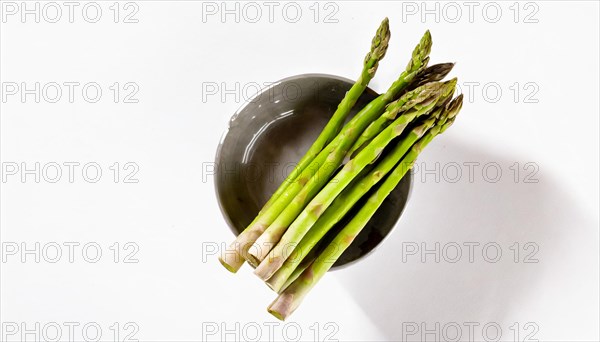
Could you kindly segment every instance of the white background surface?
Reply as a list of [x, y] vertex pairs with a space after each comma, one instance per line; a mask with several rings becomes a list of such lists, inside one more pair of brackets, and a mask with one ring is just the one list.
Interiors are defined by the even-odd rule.
[[[254, 24], [255, 10], [240, 3], [239, 24], [234, 15], [210, 14], [200, 1], [138, 1], [126, 8], [122, 2], [116, 24], [111, 2], [97, 2], [103, 11], [98, 23], [85, 22], [79, 2], [70, 24], [66, 5], [58, 24], [45, 21], [55, 16], [50, 7], [37, 24], [33, 15], [10, 14], [2, 0], [0, 76], [2, 82], [1, 125], [1, 234], [3, 258], [0, 273], [2, 339], [16, 326], [18, 331], [6, 340], [52, 339], [59, 324], [63, 340], [91, 340], [99, 326], [105, 341], [123, 340], [129, 331], [142, 341], [248, 340], [259, 334], [262, 340], [293, 340], [299, 331], [302, 340], [350, 340], [453, 339], [458, 325], [462, 340], [493, 340], [499, 325], [503, 341], [524, 341], [527, 335], [538, 340], [598, 340], [598, 184], [599, 5], [596, 1], [519, 3], [499, 2], [492, 6], [477, 2], [469, 19], [469, 4], [457, 3], [463, 14], [455, 24], [455, 6], [439, 3], [438, 19], [431, 13], [422, 20], [420, 3], [352, 1], [318, 5], [318, 17], [313, 2], [298, 3], [303, 12], [295, 24], [293, 8], [283, 14], [284, 3], [276, 3], [271, 24], [267, 6], [261, 3], [262, 17]], [[418, 173], [409, 204], [395, 231], [375, 253], [354, 266], [326, 276], [287, 323], [280, 323], [264, 310], [275, 296], [245, 268], [233, 276], [220, 266], [210, 248], [233, 240], [217, 206], [211, 175], [202, 171], [211, 161], [229, 118], [254, 88], [294, 74], [321, 72], [356, 78], [374, 30], [385, 15], [390, 18], [392, 34], [390, 49], [370, 87], [383, 92], [404, 67], [413, 47], [426, 28], [433, 34], [432, 62], [457, 61], [453, 74], [458, 77], [467, 101], [456, 125], [431, 144], [418, 163], [440, 175]], [[11, 84], [80, 82], [71, 104], [63, 87], [63, 97], [57, 103], [9, 94]], [[54, 162], [62, 165], [63, 176], [56, 184], [27, 174], [23, 183], [22, 163], [32, 169], [38, 161], [41, 168]], [[114, 103], [111, 84], [136, 83], [138, 103]], [[103, 172], [101, 180], [94, 184], [81, 177], [82, 165], [97, 162]], [[95, 81], [104, 92], [96, 104], [81, 97], [81, 86]], [[95, 242], [102, 250], [101, 260], [93, 264], [82, 257], [82, 246]], [[123, 183], [126, 162], [138, 164], [137, 183]], [[440, 263], [434, 255], [408, 254], [410, 245], [433, 249], [439, 243]], [[497, 263], [483, 257], [494, 257], [494, 248], [482, 254], [484, 244], [499, 246], [503, 255]], [[68, 181], [66, 162], [78, 162], [72, 183]], [[54, 264], [43, 259], [55, 257], [54, 242], [61, 246], [62, 258]], [[464, 162], [479, 162], [471, 183]], [[137, 7], [136, 23], [124, 23], [124, 16]], [[455, 177], [455, 165], [460, 165], [463, 175], [455, 184], [447, 180]], [[463, 256], [457, 263], [448, 262], [459, 245]], [[77, 243], [71, 264], [65, 243]], [[22, 336], [23, 329], [33, 329], [38, 321], [40, 333]], [[479, 242], [469, 262], [467, 243]], [[133, 251], [138, 263], [125, 263], [124, 257]], [[120, 162], [118, 182], [109, 166]], [[503, 171], [497, 183], [485, 179], [495, 177], [496, 166]], [[22, 247], [33, 249], [38, 242], [41, 250], [26, 255]], [[119, 242], [118, 263], [110, 246]], [[424, 329], [435, 330], [438, 323], [440, 332], [422, 335]], [[503, 10], [496, 23], [494, 11], [497, 6]], [[466, 87], [467, 82], [479, 82], [474, 91]], [[77, 325], [69, 337], [68, 321]], [[8, 171], [15, 164], [19, 169], [15, 176]], [[519, 161], [519, 174], [509, 167]], [[516, 262], [513, 246], [517, 242], [519, 253]], [[521, 89], [515, 99], [514, 83]], [[216, 84], [217, 93], [205, 91]]]

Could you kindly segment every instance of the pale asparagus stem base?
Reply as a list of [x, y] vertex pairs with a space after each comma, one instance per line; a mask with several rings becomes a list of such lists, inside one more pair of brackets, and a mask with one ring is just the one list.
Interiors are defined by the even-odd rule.
[[326, 248], [324, 252], [287, 288], [282, 292], [268, 308], [269, 312], [279, 319], [284, 320], [299, 306], [306, 295], [330, 268], [343, 252], [351, 244], [385, 199], [415, 162], [418, 155], [435, 136], [445, 131], [453, 122], [462, 105], [462, 96], [459, 96], [447, 106], [445, 111], [432, 129], [414, 145], [392, 172], [370, 197], [367, 202]]
[[[258, 236], [264, 231], [264, 227], [262, 230], [256, 228], [252, 229], [246, 229], [237, 237], [235, 241], [228, 246], [221, 254], [218, 258], [221, 264], [228, 270], [233, 273], [235, 273], [239, 270], [246, 260], [238, 251], [241, 250], [247, 252], [247, 248], [242, 248], [241, 244], [248, 244], [248, 241], [252, 241], [250, 244], [254, 242]], [[274, 194], [268, 202], [263, 207], [255, 219], [250, 223], [248, 227], [253, 227], [258, 224], [261, 213], [270, 207], [275, 200], [276, 194]], [[252, 267], [257, 267], [258, 263], [253, 264], [251, 262]], [[284, 183], [279, 188], [284, 188]], [[254, 235], [259, 234], [255, 236], [247, 236], [251, 234]]]
[[[278, 292], [285, 288], [285, 284], [289, 282], [293, 273], [296, 273], [300, 262], [304, 262], [304, 259], [307, 253], [312, 253], [314, 249], [313, 246], [317, 243], [351, 210], [353, 206], [397, 164], [411, 147], [434, 123], [433, 119], [428, 119], [421, 125], [415, 128], [392, 149], [382, 160], [377, 162], [376, 167], [363, 177], [358, 178], [358, 181], [347, 188], [333, 201], [331, 205], [302, 239], [293, 252], [285, 261], [281, 266], [266, 282], [272, 289]], [[442, 109], [439, 109], [431, 115], [434, 118], [438, 116]]]
[[338, 133], [351, 109], [362, 94], [370, 81], [374, 77], [379, 61], [385, 56], [390, 38], [389, 22], [386, 17], [379, 27], [371, 43], [371, 51], [366, 55], [363, 65], [363, 69], [358, 80], [346, 94], [330, 120], [317, 139], [296, 166], [289, 176], [274, 193], [255, 219], [245, 230], [254, 230], [253, 234], [247, 234], [246, 240], [236, 239], [219, 259], [225, 268], [232, 272], [236, 272], [244, 262], [239, 257], [247, 259], [255, 266], [259, 263], [248, 254], [249, 247], [255, 240], [255, 236], [259, 236], [264, 230], [263, 225], [269, 225], [285, 207], [293, 197], [289, 195], [300, 190], [295, 188], [288, 192], [290, 184], [302, 180], [303, 171], [310, 165], [321, 151]]
[[[281, 237], [285, 231], [312, 198], [325, 183], [323, 180], [328, 180], [334, 168], [327, 170], [318, 170], [316, 175], [305, 186], [302, 190], [277, 218], [256, 241], [257, 247], [250, 251], [251, 256], [257, 260], [262, 261]], [[376, 99], [377, 103], [385, 105], [398, 95], [414, 78], [417, 73], [426, 65], [431, 47], [431, 35], [427, 30], [421, 40], [414, 50], [406, 70], [400, 76], [391, 86], [386, 93]], [[381, 114], [383, 108], [371, 111], [364, 108], [357, 117], [362, 113], [369, 119], [358, 123], [353, 126], [346, 125], [343, 130], [322, 153], [331, 151], [328, 155], [327, 160], [330, 165], [340, 165], [345, 155], [359, 135], [371, 121]], [[329, 149], [332, 144], [333, 148]]]
[[[430, 92], [422, 97], [418, 96], [406, 95], [418, 98], [422, 103], [410, 101], [397, 101], [388, 106], [388, 112], [398, 112], [401, 108], [408, 111], [396, 119], [378, 135], [350, 161], [343, 168], [334, 178], [335, 181], [331, 181], [320, 191], [297, 217], [284, 233], [277, 244], [255, 270], [255, 274], [265, 281], [269, 279], [283, 264], [295, 247], [316, 222], [322, 214], [351, 181], [360, 173], [363, 168], [376, 160], [389, 142], [402, 134], [406, 126], [419, 116], [429, 113], [438, 101], [443, 101], [455, 91], [456, 79], [445, 83], [439, 83], [420, 89], [425, 93]], [[266, 231], [259, 239], [263, 239], [268, 236]], [[406, 107], [409, 102], [412, 108]], [[412, 143], [405, 148], [410, 148]]]

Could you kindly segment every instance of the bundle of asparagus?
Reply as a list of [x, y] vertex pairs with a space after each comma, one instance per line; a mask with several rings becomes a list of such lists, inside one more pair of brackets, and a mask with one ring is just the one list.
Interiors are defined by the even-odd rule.
[[[231, 272], [236, 272], [246, 260], [255, 270], [255, 274], [279, 295], [267, 310], [282, 321], [296, 309], [304, 297], [350, 245], [390, 193], [412, 166], [420, 152], [434, 137], [443, 132], [453, 123], [462, 106], [462, 95], [452, 99], [456, 85], [456, 79], [440, 82], [453, 68], [452, 62], [427, 67], [432, 41], [428, 30], [413, 51], [409, 64], [388, 90], [359, 111], [346, 125], [342, 124], [376, 72], [379, 62], [386, 54], [390, 37], [389, 23], [386, 17], [378, 29], [363, 63], [363, 69], [357, 81], [348, 92], [317, 139], [287, 178], [275, 192], [256, 217], [219, 258], [221, 263]], [[331, 230], [344, 219], [349, 220], [339, 231]], [[330, 242], [323, 238], [329, 233], [336, 233]], [[358, 212], [351, 217], [347, 217], [355, 206]]]

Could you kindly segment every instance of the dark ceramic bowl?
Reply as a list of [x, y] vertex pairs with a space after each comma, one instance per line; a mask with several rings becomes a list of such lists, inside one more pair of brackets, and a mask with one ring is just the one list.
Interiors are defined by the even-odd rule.
[[[338, 104], [354, 82], [337, 76], [321, 74], [305, 74], [287, 78], [277, 82], [257, 95], [245, 104], [233, 115], [217, 149], [216, 162], [215, 188], [222, 213], [234, 234], [238, 235], [253, 219], [264, 204], [311, 145], [334, 112]], [[353, 243], [334, 264], [333, 269], [357, 260], [372, 251], [390, 232], [400, 217], [409, 196], [412, 181], [410, 173], [408, 173], [385, 201]], [[358, 101], [351, 113], [350, 118], [378, 95], [368, 88]], [[343, 227], [344, 222], [339, 223], [337, 229]], [[351, 218], [352, 211], [347, 216]]]

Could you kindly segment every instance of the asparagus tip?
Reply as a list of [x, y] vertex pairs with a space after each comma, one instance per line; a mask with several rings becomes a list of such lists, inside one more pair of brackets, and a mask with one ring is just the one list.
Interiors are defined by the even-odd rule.
[[443, 113], [439, 116], [437, 124], [436, 124], [440, 129], [439, 134], [443, 133], [447, 128], [451, 126], [455, 118], [462, 107], [463, 99], [463, 95], [461, 94], [447, 103], [444, 107]]
[[448, 117], [450, 119], [454, 118], [459, 112], [462, 108], [463, 102], [463, 94], [460, 94], [447, 105]]
[[457, 82], [457, 78], [455, 77], [445, 82], [444, 82], [440, 90], [440, 95], [438, 99], [438, 104], [440, 104], [445, 105], [448, 99], [452, 98], [451, 97], [454, 93], [456, 88]]
[[406, 68], [406, 72], [412, 72], [417, 71], [427, 65], [428, 61], [428, 56], [431, 50], [432, 42], [432, 38], [429, 30], [427, 30], [422, 37], [420, 41], [417, 46], [413, 50], [411, 59], [408, 64]]
[[431, 33], [429, 29], [428, 28], [424, 34], [424, 38], [429, 39], [427, 40], [431, 41]]
[[445, 82], [445, 84], [449, 86], [454, 87], [456, 86], [457, 82], [458, 81], [456, 77], [453, 78]]
[[435, 65], [439, 68], [435, 70], [437, 71], [436, 72], [439, 76], [437, 77], [440, 77], [439, 80], [443, 79], [445, 76], [449, 74], [456, 64], [455, 62], [451, 62], [447, 63], [442, 63]]
[[391, 34], [389, 27], [389, 21], [387, 17], [382, 21], [372, 41], [371, 52], [368, 56], [370, 60], [371, 59], [380, 60], [385, 56], [390, 38]]
[[[436, 82], [441, 80], [449, 74], [454, 67], [455, 63], [439, 63], [441, 64], [436, 64], [429, 67], [421, 67], [418, 71], [416, 76], [408, 88], [410, 91], [430, 82]], [[428, 61], [428, 57], [424, 61], [424, 65], [426, 66]]]
[[377, 30], [376, 35], [373, 37], [371, 50], [374, 50], [380, 47], [387, 47], [387, 44], [389, 41], [391, 34], [389, 27], [389, 21], [387, 17], [381, 22], [381, 23]]
[[431, 50], [432, 42], [432, 38], [431, 34], [429, 30], [425, 30], [427, 31], [425, 32], [421, 42], [423, 45], [425, 53], [425, 55], [429, 55], [429, 54]]
[[389, 29], [389, 21], [387, 16], [381, 23], [377, 30], [377, 31], [371, 42], [371, 48], [365, 57], [364, 62], [364, 66], [363, 73], [367, 72], [366, 73], [368, 79], [374, 77], [376, 71], [380, 60], [383, 59], [387, 51], [388, 45], [390, 39], [391, 33]]

